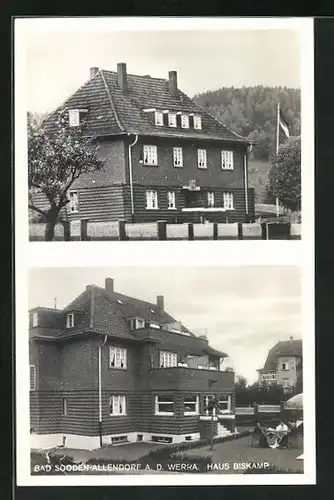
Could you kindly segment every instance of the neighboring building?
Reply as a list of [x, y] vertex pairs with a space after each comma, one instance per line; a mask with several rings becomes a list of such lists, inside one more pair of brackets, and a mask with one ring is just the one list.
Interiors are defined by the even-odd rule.
[[[82, 175], [71, 187], [67, 215], [70, 220], [85, 219], [92, 221], [107, 221], [122, 220], [138, 222], [165, 220], [172, 222], [196, 221], [203, 220], [230, 222], [252, 220], [254, 216], [254, 189], [248, 187], [248, 157], [249, 141], [235, 133], [203, 109], [178, 88], [176, 71], [169, 71], [169, 80], [127, 74], [126, 63], [118, 63], [116, 72], [90, 68], [90, 79], [45, 120], [45, 129], [50, 132], [54, 130], [57, 111], [68, 110], [69, 126], [84, 124], [86, 135], [96, 136], [102, 156], [106, 161], [103, 171]], [[42, 195], [35, 195], [35, 204], [43, 208], [47, 203]]]
[[291, 336], [289, 341], [279, 341], [269, 352], [264, 367], [258, 370], [260, 383], [277, 384], [281, 385], [284, 389], [288, 390], [296, 385], [297, 377], [302, 374], [302, 340], [298, 339], [294, 340]]
[[112, 278], [106, 278], [104, 289], [91, 284], [63, 310], [39, 307], [29, 311], [30, 365], [30, 424], [32, 431], [32, 447], [48, 447], [66, 442], [66, 447], [94, 449], [102, 445], [131, 441], [149, 441], [178, 442], [197, 439], [211, 424], [211, 417], [206, 407], [210, 399], [215, 396], [219, 399], [220, 411], [214, 418], [215, 433], [219, 435], [229, 434], [234, 428], [235, 415], [234, 372], [222, 370], [222, 363], [226, 355], [210, 346], [205, 336], [197, 337], [164, 310], [164, 296], [158, 296], [155, 304], [150, 303], [115, 292]]

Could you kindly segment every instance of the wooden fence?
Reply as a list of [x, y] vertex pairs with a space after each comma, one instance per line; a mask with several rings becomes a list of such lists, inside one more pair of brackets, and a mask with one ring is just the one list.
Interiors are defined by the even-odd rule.
[[[171, 241], [184, 240], [266, 240], [276, 239], [281, 240], [301, 239], [301, 224], [281, 223], [212, 223], [198, 224], [194, 223], [176, 224], [168, 224], [165, 220], [152, 223], [128, 223], [124, 221], [106, 222], [91, 222], [87, 220], [64, 221], [56, 225], [54, 241], [102, 241], [167, 240]], [[45, 224], [29, 224], [29, 240], [34, 241], [44, 241]]]

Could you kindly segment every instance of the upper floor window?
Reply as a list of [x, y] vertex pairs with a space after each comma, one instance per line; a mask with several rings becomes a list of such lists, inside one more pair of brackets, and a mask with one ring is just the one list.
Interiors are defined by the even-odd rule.
[[74, 325], [74, 313], [68, 313], [66, 317], [66, 328], [72, 328]]
[[162, 351], [160, 351], [160, 362], [159, 364], [160, 368], [174, 367], [177, 366], [177, 354], [172, 352]]
[[29, 370], [30, 368], [30, 391], [32, 391], [36, 390], [36, 369], [35, 365], [30, 365]]
[[111, 346], [110, 349], [110, 367], [115, 368], [127, 369], [127, 349], [118, 347]]
[[198, 395], [194, 395], [192, 396], [184, 396], [184, 415], [198, 415], [199, 413], [199, 397]]
[[76, 191], [69, 191], [69, 209], [71, 213], [73, 213], [78, 212], [79, 208], [78, 203], [78, 192]]
[[233, 162], [233, 151], [221, 151], [221, 155], [222, 169], [233, 170], [234, 167]]
[[173, 163], [175, 167], [182, 167], [183, 165], [183, 152], [181, 147], [174, 147], [173, 150]]
[[229, 413], [231, 410], [231, 395], [221, 395], [219, 399], [219, 413]]
[[156, 396], [155, 399], [155, 414], [158, 415], [174, 415], [174, 397], [172, 396], [166, 395], [162, 395], [160, 396]]
[[155, 114], [155, 125], [159, 126], [163, 126], [164, 123], [163, 118], [163, 113], [160, 111], [156, 111]]
[[233, 193], [229, 192], [224, 192], [223, 195], [223, 205], [226, 210], [230, 210], [234, 208], [234, 206]]
[[189, 116], [184, 114], [181, 114], [181, 127], [184, 128], [189, 128]]
[[80, 111], [77, 109], [72, 109], [74, 110], [69, 110], [69, 126], [72, 127], [79, 126], [80, 124]]
[[202, 125], [201, 116], [197, 115], [194, 115], [194, 128], [197, 129], [202, 129]]
[[207, 151], [204, 149], [198, 149], [198, 168], [207, 168]]
[[126, 396], [124, 395], [111, 395], [110, 398], [110, 415], [126, 415]]
[[37, 327], [38, 325], [38, 314], [39, 313], [35, 312], [33, 313], [32, 314], [32, 327]]
[[176, 202], [175, 195], [175, 191], [168, 191], [168, 209], [176, 209]]
[[176, 113], [169, 113], [168, 116], [168, 123], [169, 127], [176, 127], [177, 125], [177, 117]]
[[209, 208], [213, 208], [214, 207], [215, 199], [214, 192], [208, 192], [207, 195], [207, 203]]
[[131, 318], [129, 321], [129, 323], [131, 330], [135, 330], [137, 329], [144, 328], [145, 326], [145, 322], [143, 319], [139, 318]]
[[150, 165], [157, 166], [158, 162], [157, 150], [157, 146], [151, 145], [144, 145], [143, 148], [143, 163], [146, 165]]
[[289, 368], [288, 363], [287, 362], [283, 362], [282, 364], [282, 368], [280, 369], [284, 370], [288, 370]]
[[146, 193], [146, 209], [158, 209], [158, 195], [157, 191], [149, 190], [147, 190]]

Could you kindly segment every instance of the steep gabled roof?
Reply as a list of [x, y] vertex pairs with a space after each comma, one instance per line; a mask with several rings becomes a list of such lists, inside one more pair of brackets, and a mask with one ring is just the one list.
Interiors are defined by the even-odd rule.
[[[87, 109], [86, 120], [86, 130], [88, 135], [103, 136], [125, 134], [135, 134], [170, 137], [210, 139], [244, 143], [250, 142], [234, 132], [202, 108], [184, 93], [178, 89], [175, 97], [169, 92], [169, 81], [165, 79], [127, 74], [127, 92], [123, 92], [118, 83], [118, 74], [112, 71], [100, 70], [88, 81], [73, 94], [55, 111], [48, 116], [44, 123], [45, 128], [50, 131], [54, 130], [56, 113], [59, 109]], [[142, 111], [151, 108], [179, 112], [200, 114], [202, 118], [202, 129], [198, 130], [193, 128], [185, 129], [172, 128], [167, 126], [155, 126], [149, 113]]]
[[279, 342], [269, 351], [264, 367], [258, 371], [268, 371], [272, 370], [273, 371], [277, 369], [277, 362], [280, 357], [289, 356], [295, 356], [302, 359], [302, 340], [298, 339], [294, 339], [296, 340], [282, 341]]

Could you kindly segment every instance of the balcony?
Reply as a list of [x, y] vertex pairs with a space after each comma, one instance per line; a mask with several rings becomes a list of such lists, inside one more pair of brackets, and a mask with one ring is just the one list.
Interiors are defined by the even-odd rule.
[[151, 390], [159, 390], [170, 389], [192, 391], [208, 390], [217, 392], [220, 390], [233, 390], [234, 386], [234, 372], [228, 371], [220, 371], [216, 370], [191, 368], [176, 366], [178, 367], [158, 368], [154, 368], [150, 369], [150, 374], [149, 381]]

